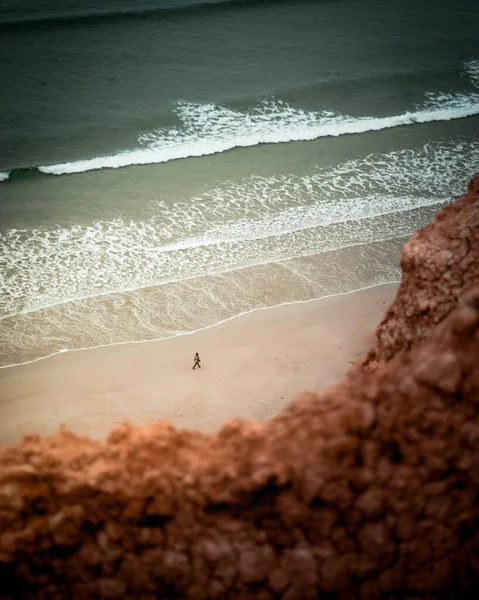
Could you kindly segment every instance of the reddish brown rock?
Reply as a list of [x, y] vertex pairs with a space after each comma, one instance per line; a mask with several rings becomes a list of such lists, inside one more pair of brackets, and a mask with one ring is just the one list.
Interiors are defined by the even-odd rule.
[[[418, 230], [403, 247], [400, 260], [403, 277], [396, 299], [387, 312], [376, 332], [376, 342], [364, 361], [364, 369], [374, 370], [380, 365], [388, 361], [399, 352], [406, 351], [426, 337], [433, 328], [450, 313], [457, 304], [459, 298], [466, 290], [479, 283], [479, 174], [469, 184], [467, 193], [460, 199], [442, 209], [430, 224]], [[455, 377], [452, 372], [448, 377]]]
[[[321, 398], [309, 394], [267, 424], [231, 422], [216, 437], [177, 431], [165, 424], [139, 428], [120, 426], [106, 442], [97, 442], [64, 432], [50, 439], [29, 438], [0, 452], [0, 595], [5, 598], [319, 598], [323, 597], [352, 598], [463, 598], [479, 584], [479, 507], [476, 500], [479, 494], [479, 287], [416, 350], [399, 356], [375, 373], [353, 372], [343, 384]], [[453, 365], [454, 386], [437, 385], [443, 371], [443, 356]]]

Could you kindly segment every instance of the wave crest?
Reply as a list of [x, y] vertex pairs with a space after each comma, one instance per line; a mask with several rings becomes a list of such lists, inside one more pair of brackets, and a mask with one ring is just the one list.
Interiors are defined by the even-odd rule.
[[294, 108], [282, 101], [266, 100], [249, 112], [241, 112], [211, 104], [201, 105], [184, 102], [177, 104], [176, 113], [182, 124], [182, 128], [163, 128], [139, 137], [141, 147], [113, 155], [39, 167], [40, 172], [56, 175], [76, 173], [105, 168], [118, 168], [134, 165], [162, 163], [177, 159], [210, 155], [241, 147], [247, 147], [261, 144], [311, 140], [323, 137], [363, 133], [414, 124], [465, 118], [479, 114], [479, 94], [432, 94], [426, 96], [426, 103], [415, 111], [387, 117], [352, 117], [328, 111], [307, 111]]

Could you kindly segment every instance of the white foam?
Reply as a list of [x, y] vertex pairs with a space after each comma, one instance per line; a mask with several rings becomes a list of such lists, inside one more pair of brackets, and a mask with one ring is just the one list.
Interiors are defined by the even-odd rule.
[[425, 104], [414, 111], [388, 117], [353, 117], [326, 111], [308, 111], [296, 109], [281, 101], [265, 101], [249, 112], [236, 111], [211, 104], [201, 105], [181, 102], [175, 110], [183, 127], [157, 130], [139, 138], [142, 147], [113, 155], [60, 164], [38, 167], [42, 172], [55, 175], [70, 174], [105, 168], [119, 168], [133, 165], [162, 163], [181, 158], [205, 156], [226, 151], [238, 147], [247, 147], [261, 144], [311, 140], [329, 136], [335, 137], [347, 134], [356, 134], [414, 124], [459, 119], [479, 114], [479, 95], [469, 94], [427, 94]]
[[471, 59], [465, 63], [465, 71], [468, 76], [475, 86], [479, 87], [479, 59]]
[[1, 182], [5, 181], [9, 179], [10, 173], [9, 171], [5, 172], [0, 172], [0, 182]]
[[[163, 336], [158, 337], [158, 329], [154, 338], [140, 339], [133, 337], [126, 340], [118, 339], [104, 343], [97, 341], [90, 345], [73, 348], [63, 348], [42, 354], [43, 348], [36, 350], [40, 355], [34, 358], [16, 359], [20, 361], [0, 365], [0, 369], [6, 369], [12, 367], [30, 364], [67, 352], [81, 352], [86, 350], [131, 344], [144, 344], [159, 341], [170, 338], [191, 335], [208, 330], [247, 315], [260, 311], [265, 311], [275, 308], [300, 304], [304, 305], [335, 296], [342, 296], [351, 295], [361, 291], [399, 283], [401, 274], [393, 272], [384, 274], [382, 272], [374, 282], [366, 285], [363, 283], [350, 289], [337, 291], [328, 291], [312, 298], [291, 300], [284, 300], [275, 304], [263, 306], [256, 306], [233, 314], [229, 316], [190, 330], [172, 332], [167, 330]], [[17, 348], [21, 357], [21, 352], [30, 349], [21, 347]], [[96, 330], [99, 335], [98, 340], [104, 332]], [[106, 323], [106, 327], [111, 324]]]
[[7, 231], [0, 240], [0, 314], [7, 315], [33, 311], [74, 300], [147, 287], [305, 255], [355, 244], [407, 235], [423, 223], [411, 211], [423, 206], [423, 219], [434, 213], [425, 210], [462, 193], [468, 178], [479, 162], [479, 142], [426, 144], [421, 150], [406, 149], [386, 154], [371, 155], [303, 176], [251, 177], [239, 183], [223, 185], [193, 198], [178, 199], [173, 202], [160, 202], [152, 207], [150, 216], [141, 221], [116, 219], [85, 226]]

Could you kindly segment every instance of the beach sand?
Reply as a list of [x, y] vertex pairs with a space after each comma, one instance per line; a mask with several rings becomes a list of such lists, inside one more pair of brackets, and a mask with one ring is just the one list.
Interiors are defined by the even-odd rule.
[[[0, 443], [13, 443], [29, 431], [48, 436], [63, 424], [76, 433], [98, 438], [105, 437], [114, 425], [126, 421], [137, 424], [167, 419], [177, 427], [198, 429], [204, 432], [213, 432], [231, 417], [264, 420], [276, 414], [302, 391], [321, 390], [338, 381], [355, 361], [359, 360], [370, 347], [374, 330], [397, 292], [397, 284], [386, 284], [342, 295], [254, 311], [200, 331], [160, 341], [124, 344], [64, 353], [25, 365], [0, 369]], [[200, 353], [202, 369], [192, 370], [194, 352]]]

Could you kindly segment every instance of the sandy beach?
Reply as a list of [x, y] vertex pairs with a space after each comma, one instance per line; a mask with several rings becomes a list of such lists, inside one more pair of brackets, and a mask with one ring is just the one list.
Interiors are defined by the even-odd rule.
[[[64, 353], [32, 363], [0, 370], [0, 443], [13, 443], [29, 431], [48, 436], [63, 424], [76, 433], [98, 438], [105, 437], [115, 424], [127, 421], [137, 424], [167, 419], [176, 426], [210, 432], [217, 430], [228, 418], [266, 419], [276, 414], [302, 391], [323, 389], [338, 381], [347, 370], [370, 346], [374, 329], [396, 294], [397, 284], [386, 284], [347, 294], [260, 310], [240, 316], [207, 329], [169, 339], [151, 342], [126, 344]], [[194, 354], [198, 351], [202, 360], [202, 369], [192, 370]]]

